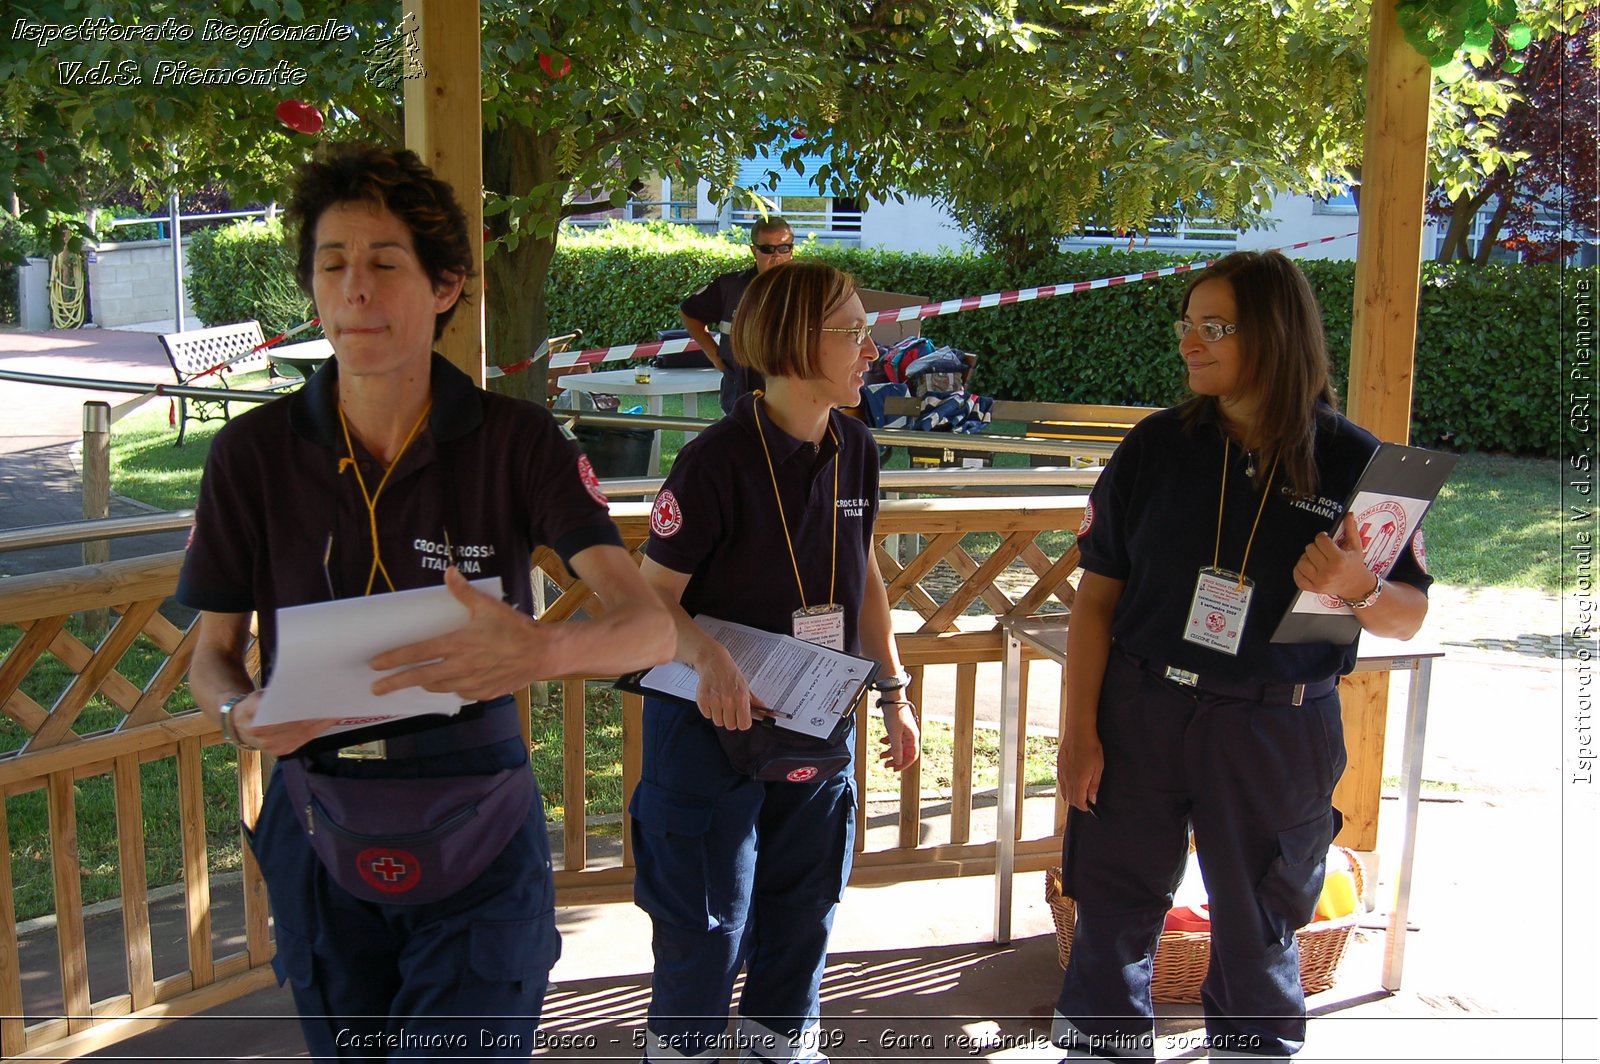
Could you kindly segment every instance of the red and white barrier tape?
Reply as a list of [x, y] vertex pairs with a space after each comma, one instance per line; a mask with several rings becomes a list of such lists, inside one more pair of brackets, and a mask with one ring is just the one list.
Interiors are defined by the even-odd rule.
[[[871, 312], [866, 315], [866, 324], [930, 318], [990, 307], [1007, 305], [1180, 274], [1207, 268], [1217, 260], [1211, 260], [1117, 276], [965, 297], [934, 303]], [[550, 355], [550, 367], [554, 369], [648, 357], [687, 350], [696, 343], [691, 338], [623, 345]], [[1270, 250], [1288, 252], [1358, 236], [1353, 232], [1298, 243]], [[535, 364], [545, 354], [542, 349], [528, 360], [499, 368], [504, 375], [519, 372]]]

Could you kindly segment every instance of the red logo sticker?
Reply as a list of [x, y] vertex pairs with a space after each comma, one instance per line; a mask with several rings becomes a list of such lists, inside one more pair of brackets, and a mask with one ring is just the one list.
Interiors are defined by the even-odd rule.
[[658, 493], [651, 515], [651, 528], [653, 533], [659, 537], [666, 538], [673, 536], [683, 527], [683, 518], [680, 506], [670, 490], [664, 490]]
[[797, 783], [809, 781], [817, 775], [818, 771], [814, 766], [803, 766], [788, 773], [786, 777], [788, 781]]
[[405, 893], [418, 886], [422, 877], [421, 865], [415, 855], [407, 851], [383, 848], [370, 848], [359, 853], [356, 858], [357, 870], [364, 881], [374, 889], [387, 893]]
[[1076, 534], [1080, 539], [1087, 535], [1092, 526], [1094, 515], [1094, 510], [1092, 500], [1085, 503], [1086, 504], [1082, 520]]
[[1375, 573], [1387, 572], [1406, 543], [1408, 524], [1404, 509], [1399, 503], [1384, 499], [1358, 516], [1357, 523], [1368, 568]]
[[580, 454], [578, 460], [578, 469], [580, 477], [590, 496], [603, 506], [609, 507], [609, 501], [602, 488], [587, 455]]
[[1416, 562], [1423, 572], [1427, 574], [1428, 568], [1423, 530], [1419, 528], [1412, 540], [1412, 552]]
[[1225, 626], [1225, 619], [1222, 614], [1216, 612], [1212, 612], [1207, 614], [1206, 623], [1207, 630], [1213, 633], [1221, 632]]

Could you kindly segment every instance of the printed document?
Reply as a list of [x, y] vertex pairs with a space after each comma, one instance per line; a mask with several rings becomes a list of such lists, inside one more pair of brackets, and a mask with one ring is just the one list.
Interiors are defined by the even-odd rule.
[[[277, 611], [278, 639], [275, 666], [253, 726], [309, 719], [335, 719], [337, 731], [370, 725], [387, 719], [459, 712], [462, 700], [453, 693], [433, 693], [414, 686], [377, 697], [370, 688], [384, 673], [370, 668], [370, 659], [383, 652], [455, 631], [467, 623], [469, 611], [443, 585], [284, 608]], [[473, 588], [499, 600], [503, 593], [499, 576], [471, 581]]]
[[[702, 615], [693, 621], [727, 649], [749, 685], [753, 699], [773, 711], [775, 725], [820, 738], [829, 736], [843, 716], [851, 712], [862, 691], [877, 670], [876, 662], [782, 635]], [[688, 665], [672, 662], [619, 680], [622, 689], [694, 704], [698, 687], [698, 674]]]

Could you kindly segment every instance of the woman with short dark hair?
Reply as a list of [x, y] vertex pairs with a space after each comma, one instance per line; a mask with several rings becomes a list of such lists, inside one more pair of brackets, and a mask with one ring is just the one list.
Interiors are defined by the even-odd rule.
[[1279, 253], [1239, 252], [1201, 272], [1186, 290], [1176, 331], [1193, 399], [1143, 420], [1117, 449], [1091, 494], [1078, 535], [1083, 571], [1068, 630], [1059, 785], [1070, 810], [1063, 849], [1063, 892], [1076, 901], [1076, 927], [1055, 1021], [1054, 1038], [1074, 1055], [1153, 1060], [1151, 960], [1185, 862], [1190, 828], [1209, 896], [1212, 938], [1209, 970], [1201, 989], [1211, 1056], [1283, 1057], [1301, 1048], [1306, 1024], [1294, 932], [1310, 920], [1321, 888], [1326, 853], [1341, 824], [1331, 793], [1346, 763], [1337, 682], [1355, 666], [1355, 645], [1272, 643], [1272, 632], [1299, 590], [1339, 598], [1374, 635], [1410, 638], [1425, 619], [1428, 584], [1418, 532], [1385, 579], [1368, 569], [1354, 514], [1341, 511], [1379, 441], [1336, 412], [1317, 303], [1301, 271]]
[[918, 724], [896, 653], [886, 592], [872, 549], [878, 490], [876, 450], [866, 426], [837, 410], [857, 403], [862, 373], [876, 354], [853, 278], [819, 261], [798, 261], [763, 272], [747, 288], [732, 326], [741, 356], [765, 376], [766, 390], [741, 397], [729, 415], [685, 446], [656, 500], [642, 572], [671, 608], [679, 625], [676, 658], [698, 672], [698, 708], [646, 700], [641, 780], [632, 800], [636, 901], [652, 917], [654, 957], [646, 1061], [719, 1060], [733, 983], [742, 966], [747, 973], [739, 1011], [739, 1058], [778, 1062], [827, 1060], [819, 1040], [819, 990], [834, 911], [850, 874], [855, 826], [852, 730], [828, 772], [807, 764], [782, 774], [761, 771], [747, 751], [756, 733], [749, 686], [727, 651], [692, 622], [691, 615], [705, 615], [818, 642], [874, 659], [881, 665], [878, 702], [887, 728], [881, 759], [901, 771], [918, 758]]
[[[202, 612], [189, 680], [197, 702], [231, 743], [279, 758], [250, 838], [274, 912], [277, 976], [291, 985], [311, 1056], [320, 1059], [407, 1056], [528, 1059], [550, 968], [559, 954], [547, 830], [512, 692], [555, 674], [606, 675], [667, 660], [673, 642], [670, 621], [623, 548], [591, 468], [542, 407], [486, 392], [431, 349], [472, 271], [465, 220], [452, 192], [410, 152], [332, 144], [299, 173], [289, 214], [301, 224], [298, 278], [314, 302], [335, 355], [300, 391], [237, 417], [216, 435], [208, 457], [177, 598]], [[276, 662], [280, 609], [330, 600], [437, 586], [443, 582], [469, 619], [448, 635], [387, 651], [371, 660], [376, 695], [412, 686], [457, 695], [460, 713], [393, 719], [332, 732], [333, 719], [256, 723], [262, 696], [245, 664], [255, 615], [263, 679], [270, 684]], [[532, 617], [531, 550], [548, 543], [607, 605], [603, 620], [537, 625]], [[479, 579], [498, 576], [510, 605], [471, 586], [462, 570]]]

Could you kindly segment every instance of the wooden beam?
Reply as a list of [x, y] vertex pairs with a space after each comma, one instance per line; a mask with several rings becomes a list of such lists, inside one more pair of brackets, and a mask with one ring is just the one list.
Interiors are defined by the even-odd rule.
[[1360, 206], [1360, 234], [1356, 270], [1348, 403], [1349, 416], [1384, 441], [1406, 443], [1409, 439], [1426, 178], [1431, 68], [1404, 39], [1395, 17], [1396, 0], [1378, 0], [1372, 5]]
[[[1422, 56], [1405, 41], [1396, 19], [1396, 0], [1376, 0], [1371, 9], [1366, 113], [1360, 203], [1360, 234], [1356, 269], [1347, 409], [1350, 418], [1386, 442], [1409, 442], [1426, 184], [1431, 70]], [[1341, 843], [1362, 850], [1375, 846], [1388, 682], [1385, 675], [1345, 681], [1345, 716], [1349, 768], [1336, 791], [1335, 802], [1347, 815]]]
[[404, 81], [405, 143], [440, 177], [451, 184], [466, 215], [475, 279], [467, 284], [470, 301], [460, 304], [436, 349], [481, 385], [484, 380], [484, 325], [482, 219], [482, 144], [479, 0], [404, 0], [403, 7], [407, 30], [416, 29], [420, 71]]

